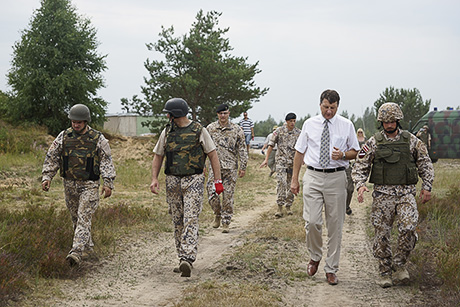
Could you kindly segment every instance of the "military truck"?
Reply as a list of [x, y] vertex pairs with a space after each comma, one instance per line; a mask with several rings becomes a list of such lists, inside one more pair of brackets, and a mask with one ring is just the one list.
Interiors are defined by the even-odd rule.
[[452, 110], [452, 109], [440, 111], [436, 109], [427, 113], [415, 124], [411, 132], [416, 135], [424, 126], [428, 126], [428, 147], [430, 157], [434, 163], [439, 159], [460, 159], [460, 110]]

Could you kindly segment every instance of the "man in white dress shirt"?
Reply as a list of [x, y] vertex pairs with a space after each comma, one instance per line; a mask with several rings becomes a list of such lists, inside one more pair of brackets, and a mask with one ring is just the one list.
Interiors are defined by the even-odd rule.
[[307, 245], [310, 255], [310, 261], [307, 267], [307, 272], [309, 276], [315, 275], [322, 257], [322, 210], [324, 204], [324, 209], [328, 233], [327, 254], [324, 269], [328, 283], [335, 286], [338, 282], [336, 274], [339, 267], [339, 263], [343, 225], [345, 216], [347, 179], [345, 170], [349, 165], [349, 161], [355, 158], [360, 148], [353, 123], [349, 120], [337, 114], [340, 97], [336, 90], [325, 90], [320, 97], [320, 104], [321, 114], [308, 119], [304, 122], [301, 133], [295, 145], [296, 153], [295, 152], [291, 190], [296, 196], [300, 191], [299, 178], [300, 169], [303, 162], [308, 166], [303, 179], [303, 196], [304, 206], [303, 215], [305, 222]]

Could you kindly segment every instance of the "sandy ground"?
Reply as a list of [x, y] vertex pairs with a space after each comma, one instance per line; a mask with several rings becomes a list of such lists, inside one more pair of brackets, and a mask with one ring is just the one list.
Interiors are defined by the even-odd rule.
[[[194, 265], [191, 278], [182, 278], [171, 270], [178, 264], [171, 232], [154, 238], [146, 234], [135, 239], [131, 238], [131, 243], [123, 250], [112, 258], [103, 261], [84, 277], [74, 280], [65, 280], [59, 285], [63, 294], [57, 299], [50, 299], [46, 304], [52, 306], [172, 306], [181, 295], [181, 289], [213, 278], [214, 270], [224, 252], [241, 243], [242, 234], [251, 229], [251, 224], [257, 217], [274, 208], [264, 205], [249, 211], [241, 212], [235, 216], [230, 228], [230, 233], [224, 234], [217, 230], [210, 228], [200, 238], [198, 258]], [[416, 305], [418, 293], [410, 292], [408, 287], [395, 287], [383, 289], [375, 284], [376, 267], [365, 232], [365, 207], [352, 203], [353, 214], [346, 217], [344, 232], [338, 285], [330, 286], [325, 280], [322, 262], [316, 275], [301, 282], [295, 282], [282, 290], [284, 294], [282, 306], [399, 306]], [[306, 253], [304, 267], [309, 259]], [[271, 204], [270, 201], [265, 201], [260, 204]]]

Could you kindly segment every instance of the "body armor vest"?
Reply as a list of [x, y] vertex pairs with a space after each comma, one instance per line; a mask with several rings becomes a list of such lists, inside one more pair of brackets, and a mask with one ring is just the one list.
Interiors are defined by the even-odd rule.
[[416, 184], [418, 180], [417, 168], [416, 167], [415, 160], [410, 151], [410, 135], [407, 131], [403, 131], [399, 140], [397, 141], [387, 141], [382, 134], [378, 132], [374, 136], [377, 147], [369, 181], [370, 183], [386, 185], [399, 185]]
[[186, 127], [178, 127], [172, 123], [167, 125], [165, 151], [166, 160], [165, 167], [165, 174], [172, 175], [181, 176], [204, 173], [203, 172], [206, 156], [200, 142], [200, 138], [202, 127], [198, 122], [193, 122]]
[[62, 164], [60, 168], [60, 174], [63, 178], [79, 180], [99, 180], [99, 164], [100, 164], [98, 152], [96, 147], [101, 133], [92, 129], [91, 129], [86, 133], [81, 135], [73, 131], [73, 129], [69, 127], [64, 133], [63, 139]]

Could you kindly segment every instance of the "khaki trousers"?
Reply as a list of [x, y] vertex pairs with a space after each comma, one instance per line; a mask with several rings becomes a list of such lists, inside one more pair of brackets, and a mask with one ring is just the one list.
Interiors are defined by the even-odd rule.
[[345, 171], [339, 171], [332, 173], [325, 173], [307, 169], [303, 179], [303, 198], [304, 204], [303, 217], [305, 221], [306, 237], [306, 243], [312, 260], [319, 261], [322, 259], [323, 244], [322, 231], [323, 219], [322, 217], [323, 205], [326, 222], [328, 241], [327, 239], [327, 252], [326, 261], [324, 269], [326, 273], [337, 273], [339, 266], [339, 261], [341, 248], [342, 230], [345, 216], [345, 212], [347, 192], [346, 193], [347, 180]]

